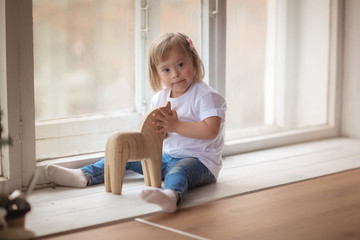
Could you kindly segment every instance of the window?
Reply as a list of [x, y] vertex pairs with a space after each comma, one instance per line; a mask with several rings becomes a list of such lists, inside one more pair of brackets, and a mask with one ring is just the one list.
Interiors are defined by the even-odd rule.
[[53, 119], [66, 118], [76, 116], [112, 112], [134, 108], [134, 66], [134, 0], [122, 1], [111, 0], [103, 1], [71, 0], [59, 1], [33, 0], [34, 51], [34, 58], [36, 117], [37, 121]]
[[168, 32], [172, 32], [176, 31], [185, 33], [189, 36], [191, 36], [192, 40], [197, 48], [200, 55], [201, 55], [201, 0], [178, 0], [172, 1], [160, 0], [160, 18], [159, 20], [160, 34]]
[[261, 147], [267, 147], [276, 146], [279, 142], [288, 143], [302, 139], [312, 139], [321, 136], [334, 136], [336, 131], [334, 120], [334, 105], [331, 105], [336, 93], [333, 88], [335, 79], [329, 75], [332, 63], [337, 54], [333, 44], [336, 41], [330, 33], [336, 29], [333, 21], [328, 21], [335, 18], [334, 7], [336, 3], [329, 0], [316, 1], [304, 0], [299, 1], [285, 0], [263, 0], [259, 1], [243, 0], [227, 0], [226, 29], [226, 89], [225, 93], [228, 105], [226, 134], [228, 142], [241, 147], [238, 143], [248, 142], [243, 151], [254, 149], [249, 142], [255, 142], [259, 145], [259, 136], [262, 142]]
[[[129, 0], [125, 1], [109, 0], [103, 1], [71, 0], [59, 1], [33, 0], [35, 102], [37, 161], [67, 156], [100, 152], [104, 151], [106, 141], [109, 135], [115, 131], [135, 128], [141, 113], [147, 110], [149, 99], [153, 95], [147, 83], [146, 52], [149, 44], [157, 35], [169, 31], [187, 32], [193, 39], [198, 48], [201, 49], [201, 1], [186, 0], [168, 1], [138, 1]], [[145, 51], [137, 51], [137, 46]], [[186, 14], [187, 18], [182, 18]]]
[[207, 82], [226, 97], [228, 104], [225, 150], [225, 155], [316, 139], [337, 136], [338, 126], [337, 116], [339, 102], [336, 89], [339, 73], [338, 55], [341, 20], [338, 15], [342, 8], [342, 1], [278, 0], [238, 0], [184, 0], [98, 1], [66, 0], [62, 1], [26, 0], [19, 5], [17, 1], [5, 0], [0, 2], [0, 58], [1, 68], [6, 70], [0, 72], [1, 107], [4, 111], [4, 126], [16, 144], [10, 149], [3, 149], [2, 167], [3, 175], [10, 178], [17, 185], [25, 185], [35, 166], [35, 115], [36, 119], [36, 157], [38, 161], [68, 156], [103, 152], [108, 136], [115, 131], [135, 128], [140, 116], [148, 107], [148, 103], [152, 95], [147, 78], [147, 48], [151, 41], [161, 33], [168, 31], [185, 31], [191, 36], [204, 61]]
[[[79, 0], [57, 1], [33, 0], [34, 49], [35, 111], [37, 130], [36, 134], [37, 142], [37, 160], [102, 151], [107, 137], [112, 131], [135, 127], [131, 121], [125, 121], [113, 114], [120, 111], [129, 113], [134, 111], [134, 1], [130, 0], [124, 1], [109, 0], [105, 1], [85, 1]], [[88, 138], [88, 142], [84, 145], [84, 138]]]
[[245, 0], [241, 1], [229, 0], [227, 4], [227, 63], [226, 74], [227, 78], [226, 93], [229, 109], [240, 109], [236, 111], [229, 111], [227, 122], [228, 129], [227, 134], [230, 139], [314, 126], [322, 126], [327, 124], [328, 79], [329, 57], [328, 51], [330, 41], [329, 26], [330, 0], [310, 1], [306, 0], [298, 1], [255, 1]]

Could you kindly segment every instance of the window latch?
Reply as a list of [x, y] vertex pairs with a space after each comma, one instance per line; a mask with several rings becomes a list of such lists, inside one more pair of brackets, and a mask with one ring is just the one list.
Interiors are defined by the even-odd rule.
[[218, 13], [218, 0], [215, 0], [215, 9], [211, 11], [211, 15], [217, 15]]
[[145, 21], [143, 28], [141, 28], [141, 31], [144, 32], [148, 32], [149, 30], [149, 5], [146, 3], [144, 7], [141, 7], [141, 11], [145, 13], [141, 15], [144, 16], [144, 23]]

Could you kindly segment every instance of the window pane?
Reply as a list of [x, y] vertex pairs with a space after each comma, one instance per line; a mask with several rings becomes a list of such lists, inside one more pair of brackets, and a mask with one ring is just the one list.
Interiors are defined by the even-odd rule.
[[226, 60], [226, 75], [227, 79], [226, 86], [226, 97], [228, 106], [227, 117], [227, 129], [230, 133], [227, 132], [227, 137], [232, 134], [236, 131], [252, 128], [262, 127], [264, 124], [264, 79], [265, 59], [266, 15], [266, 0], [260, 0], [256, 1], [250, 0], [227, 0], [227, 34], [226, 39], [227, 43]]
[[227, 0], [227, 29], [226, 74], [227, 78], [226, 87], [226, 96], [228, 105], [226, 134], [228, 139], [257, 135], [272, 132], [327, 124], [329, 37], [329, 0], [314, 1], [308, 0], [284, 0], [280, 1], [272, 0]]
[[189, 36], [192, 40], [199, 54], [201, 55], [201, 0], [170, 0], [172, 1], [164, 0], [160, 0], [160, 33], [173, 32], [180, 32], [184, 33]]
[[91, 0], [63, 0], [59, 1], [33, 0], [34, 39], [36, 120], [62, 118], [77, 115], [91, 114], [129, 109], [134, 107], [133, 71], [134, 47], [134, 4], [132, 0], [105, 0], [101, 1]]

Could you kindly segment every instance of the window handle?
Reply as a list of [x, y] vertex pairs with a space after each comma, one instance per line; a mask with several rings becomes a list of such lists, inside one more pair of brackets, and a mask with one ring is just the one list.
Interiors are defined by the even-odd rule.
[[144, 15], [145, 17], [145, 24], [143, 25], [145, 25], [142, 29], [141, 27], [141, 31], [146, 32], [148, 32], [149, 28], [149, 7], [147, 3], [146, 4], [144, 7], [141, 7], [141, 11], [145, 12], [144, 13], [143, 17]]
[[218, 0], [215, 0], [215, 9], [212, 11], [211, 12], [212, 15], [217, 15], [218, 13]]

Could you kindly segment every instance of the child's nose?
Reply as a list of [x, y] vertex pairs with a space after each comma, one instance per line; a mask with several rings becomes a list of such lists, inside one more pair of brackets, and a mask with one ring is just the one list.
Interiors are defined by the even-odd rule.
[[178, 75], [180, 75], [178, 70], [176, 69], [174, 69], [173, 74], [173, 78], [176, 78], [180, 76]]

